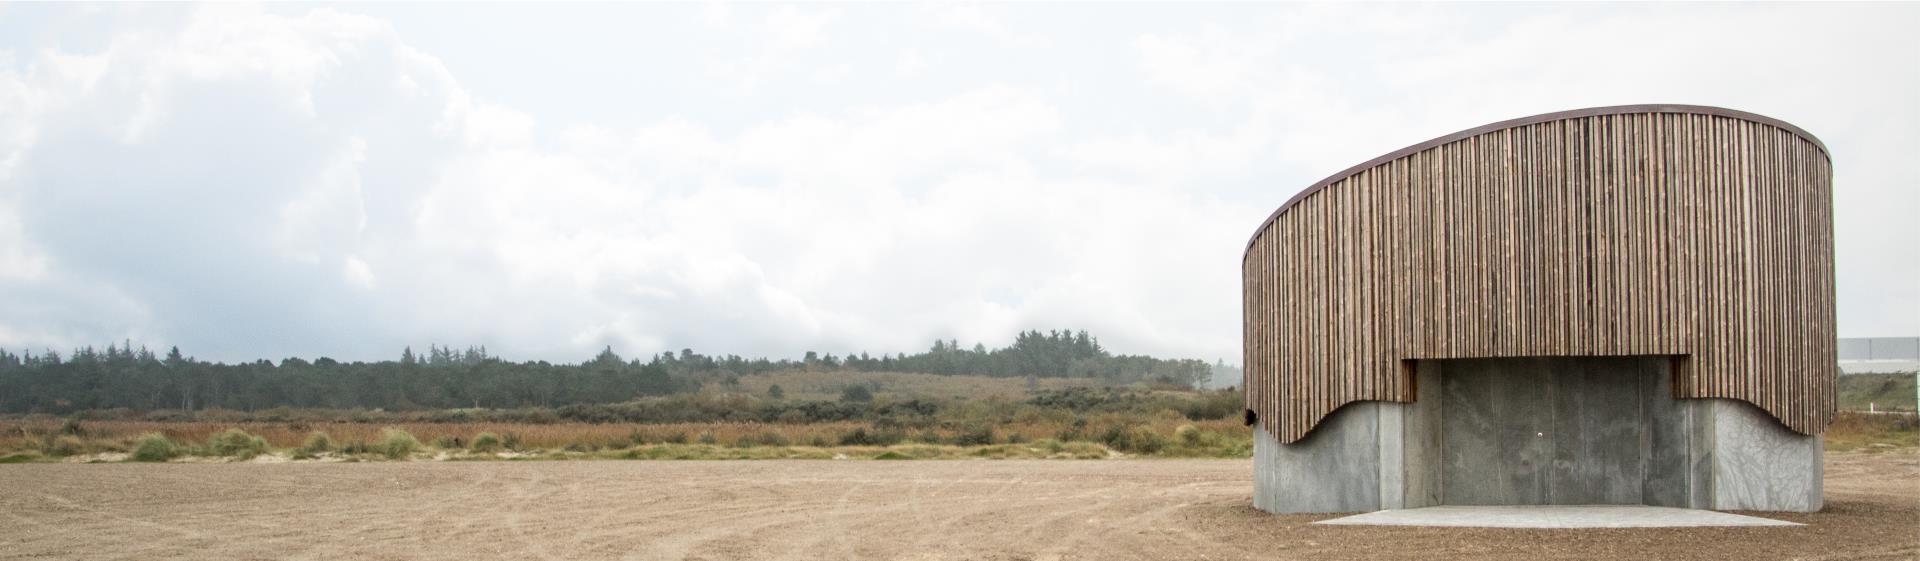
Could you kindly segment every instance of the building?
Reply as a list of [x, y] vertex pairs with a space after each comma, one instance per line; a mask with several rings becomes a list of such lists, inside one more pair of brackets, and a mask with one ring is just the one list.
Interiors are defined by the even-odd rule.
[[1717, 509], [1812, 511], [1822, 507], [1820, 435], [1834, 414], [1836, 366], [1830, 161], [1824, 144], [1797, 126], [1750, 113], [1699, 106], [1649, 105], [1582, 109], [1499, 122], [1429, 140], [1349, 168], [1301, 191], [1262, 223], [1247, 245], [1243, 263], [1247, 422], [1255, 427], [1255, 506], [1271, 512], [1346, 512], [1461, 504], [1637, 504]]
[[1842, 338], [1838, 340], [1837, 354], [1842, 374], [1871, 373], [1920, 373], [1920, 337], [1874, 337], [1870, 338]]

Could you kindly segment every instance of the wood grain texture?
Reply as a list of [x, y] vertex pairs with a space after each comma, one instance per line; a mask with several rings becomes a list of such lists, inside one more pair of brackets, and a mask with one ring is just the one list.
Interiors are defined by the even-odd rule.
[[1796, 126], [1726, 109], [1686, 106], [1635, 106], [1578, 110], [1495, 123], [1403, 149], [1335, 175], [1296, 196], [1264, 223], [1249, 242], [1243, 262], [1246, 405], [1280, 442], [1296, 442], [1337, 407], [1358, 400], [1412, 401], [1414, 360], [1485, 357], [1663, 355], [1674, 356], [1674, 398], [1739, 398], [1760, 407], [1797, 432], [1818, 435], [1833, 417], [1836, 372], [1830, 160], [1823, 145]]

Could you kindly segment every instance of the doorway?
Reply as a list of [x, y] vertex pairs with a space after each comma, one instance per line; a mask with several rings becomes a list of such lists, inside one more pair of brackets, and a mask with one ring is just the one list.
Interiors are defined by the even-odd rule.
[[1451, 505], [1520, 505], [1661, 504], [1671, 502], [1663, 490], [1671, 486], [1649, 482], [1685, 476], [1686, 451], [1683, 413], [1669, 392], [1671, 356], [1626, 356], [1622, 357], [1541, 357], [1439, 360], [1441, 434], [1440, 503]]

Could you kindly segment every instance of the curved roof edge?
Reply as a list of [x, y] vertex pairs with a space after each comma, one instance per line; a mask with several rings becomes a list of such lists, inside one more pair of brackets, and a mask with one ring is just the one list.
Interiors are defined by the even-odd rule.
[[1753, 113], [1719, 107], [1681, 104], [1642, 104], [1596, 107], [1553, 112], [1500, 121], [1444, 135], [1396, 150], [1345, 169], [1315, 183], [1291, 197], [1263, 221], [1250, 237], [1243, 251], [1243, 256], [1273, 221], [1300, 201], [1332, 184], [1369, 169], [1440, 145], [1496, 131], [1551, 121], [1598, 116], [1657, 113], [1679, 113], [1726, 117], [1765, 124], [1788, 131], [1811, 142], [1830, 160], [1830, 153], [1824, 143], [1804, 129], [1781, 120]]

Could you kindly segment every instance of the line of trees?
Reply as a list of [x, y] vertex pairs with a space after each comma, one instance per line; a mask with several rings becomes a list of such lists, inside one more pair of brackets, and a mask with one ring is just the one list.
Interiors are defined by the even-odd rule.
[[795, 366], [813, 370], [841, 369], [868, 372], [906, 372], [948, 375], [974, 375], [998, 377], [1063, 377], [1096, 378], [1112, 385], [1145, 382], [1190, 388], [1205, 384], [1212, 368], [1204, 361], [1192, 359], [1162, 359], [1141, 355], [1112, 355], [1102, 347], [1097, 338], [1084, 331], [1047, 331], [1032, 330], [1018, 333], [1010, 347], [990, 350], [978, 342], [972, 348], [963, 348], [957, 340], [936, 340], [928, 351], [916, 354], [873, 357], [863, 353], [849, 353], [842, 357], [808, 352], [798, 364], [775, 363], [776, 368]]
[[672, 378], [660, 364], [623, 360], [609, 350], [579, 365], [503, 361], [476, 348], [462, 352], [432, 347], [424, 358], [407, 349], [398, 361], [342, 363], [325, 357], [310, 362], [299, 358], [229, 364], [193, 360], [174, 348], [163, 357], [128, 345], [103, 349], [81, 348], [64, 357], [54, 352], [15, 355], [0, 350], [0, 411], [15, 413], [55, 413], [108, 408], [196, 410], [214, 408], [248, 410], [281, 407], [394, 409], [547, 406], [618, 401], [646, 395], [661, 395], [698, 388], [688, 380]]
[[231, 364], [203, 361], [184, 356], [176, 346], [163, 356], [128, 342], [98, 350], [86, 346], [63, 356], [55, 351], [11, 353], [0, 349], [0, 413], [58, 413], [111, 408], [199, 410], [217, 408], [249, 411], [274, 407], [407, 410], [468, 408], [556, 407], [579, 404], [621, 402], [643, 397], [696, 391], [705, 383], [729, 384], [740, 376], [788, 370], [901, 372], [1012, 377], [1093, 377], [1112, 385], [1146, 382], [1182, 387], [1203, 385], [1211, 371], [1207, 362], [1110, 354], [1087, 332], [1037, 331], [1021, 332], [1009, 347], [990, 350], [979, 344], [965, 350], [955, 341], [936, 341], [928, 352], [875, 357], [862, 353], [839, 356], [809, 352], [800, 360], [747, 359], [737, 355], [707, 356], [689, 350], [625, 360], [609, 348], [579, 364], [504, 361], [481, 347], [457, 349], [432, 345], [423, 354], [406, 347], [397, 361], [341, 362], [329, 358], [266, 360]]

